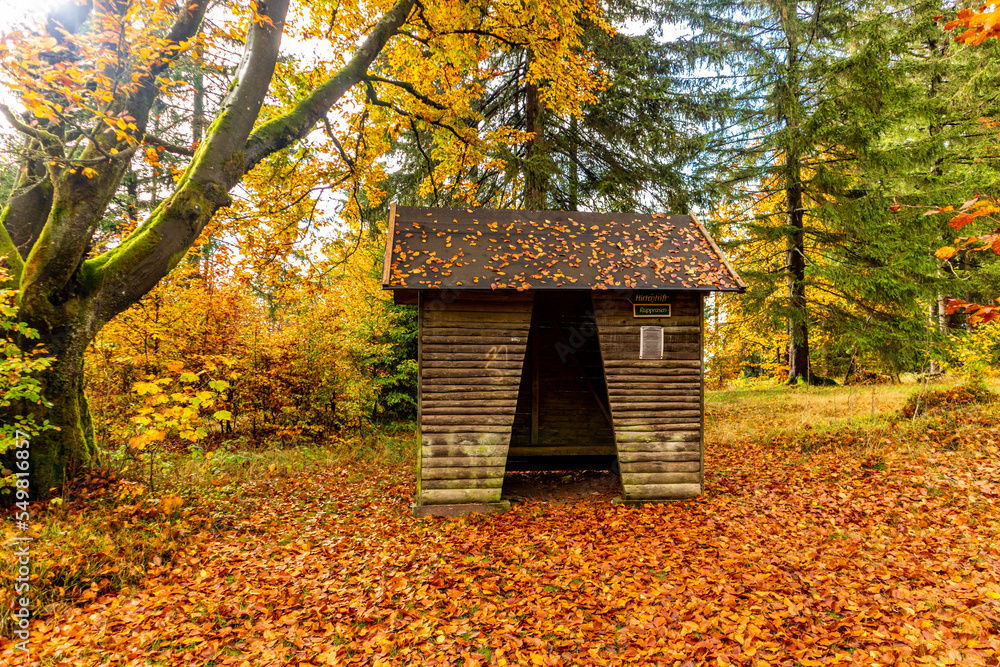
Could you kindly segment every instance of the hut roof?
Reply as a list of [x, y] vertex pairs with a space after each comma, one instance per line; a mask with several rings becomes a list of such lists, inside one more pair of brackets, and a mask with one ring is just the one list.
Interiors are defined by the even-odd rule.
[[382, 279], [383, 289], [404, 291], [448, 288], [498, 290], [555, 289], [635, 289], [745, 291], [745, 284], [724, 258], [715, 242], [693, 215], [471, 209], [391, 207], [386, 252]]

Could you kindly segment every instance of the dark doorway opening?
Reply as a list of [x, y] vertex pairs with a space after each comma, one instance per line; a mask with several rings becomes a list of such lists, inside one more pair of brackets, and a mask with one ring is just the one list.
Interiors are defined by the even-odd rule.
[[589, 291], [549, 293], [540, 290], [535, 296], [531, 322], [506, 467], [508, 471], [545, 470], [617, 470], [617, 459], [607, 391], [596, 325]]

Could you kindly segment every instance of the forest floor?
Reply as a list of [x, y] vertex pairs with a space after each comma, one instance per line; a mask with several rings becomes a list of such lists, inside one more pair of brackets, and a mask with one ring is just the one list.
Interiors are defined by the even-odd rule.
[[997, 665], [1000, 647], [1000, 405], [975, 405], [904, 420], [899, 409], [912, 386], [875, 388], [860, 388], [773, 388], [711, 392], [707, 401], [706, 493], [691, 501], [640, 507], [616, 506], [607, 475], [576, 492], [581, 473], [541, 476], [550, 491], [517, 503], [506, 515], [413, 519], [409, 513], [415, 479], [405, 431], [323, 452], [282, 451], [245, 458], [225, 453], [184, 463], [155, 493], [134, 482], [96, 478], [78, 486], [62, 503], [35, 510], [34, 592], [43, 594], [44, 612], [31, 622], [27, 656], [9, 639], [0, 639], [0, 665], [317, 665], [647, 665]]

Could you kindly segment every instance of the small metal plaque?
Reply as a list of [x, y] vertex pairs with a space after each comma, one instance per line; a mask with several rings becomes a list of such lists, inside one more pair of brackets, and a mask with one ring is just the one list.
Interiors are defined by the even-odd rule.
[[633, 304], [633, 314], [634, 318], [671, 317], [671, 303], [660, 305], [649, 305]]
[[640, 359], [662, 359], [663, 355], [663, 327], [643, 326], [640, 333], [640, 351], [639, 355]]

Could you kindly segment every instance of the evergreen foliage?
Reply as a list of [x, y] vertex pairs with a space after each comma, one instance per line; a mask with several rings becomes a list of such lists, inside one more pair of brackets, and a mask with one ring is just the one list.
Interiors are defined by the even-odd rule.
[[[784, 322], [789, 343], [788, 378], [813, 380], [809, 340], [822, 339], [823, 371], [843, 375], [858, 355], [893, 375], [920, 367], [936, 334], [926, 320], [939, 295], [956, 289], [955, 275], [944, 271], [932, 254], [945, 238], [944, 222], [922, 214], [948, 188], [958, 191], [964, 169], [952, 170], [948, 165], [966, 162], [983, 133], [974, 127], [988, 104], [981, 94], [976, 101], [958, 99], [969, 73], [961, 49], [949, 44], [933, 17], [944, 11], [930, 2], [887, 17], [881, 6], [798, 2], [763, 4], [724, 0], [672, 5], [670, 16], [694, 32], [673, 46], [700, 70], [691, 80], [693, 90], [713, 111], [696, 171], [714, 205], [711, 225], [729, 244], [752, 290], [742, 309], [776, 327]], [[899, 213], [894, 201], [914, 205]], [[898, 198], [909, 189], [919, 197]], [[977, 185], [986, 186], [981, 172]]]
[[[597, 68], [606, 76], [606, 85], [593, 103], [585, 103], [580, 116], [557, 114], [542, 104], [536, 119], [530, 120], [528, 109], [533, 92], [526, 76], [531, 54], [524, 48], [498, 55], [495, 65], [503, 76], [485, 92], [477, 107], [487, 127], [507, 127], [530, 133], [529, 124], [535, 127], [538, 137], [492, 156], [498, 166], [478, 172], [472, 202], [482, 206], [574, 210], [688, 211], [694, 191], [686, 169], [698, 148], [695, 115], [702, 112], [701, 105], [692, 103], [678, 78], [686, 65], [660, 37], [664, 19], [661, 5], [647, 0], [621, 0], [610, 4], [608, 18], [623, 29], [613, 35], [591, 23], [584, 23], [583, 47], [592, 53]], [[457, 186], [432, 179], [432, 188], [424, 186], [438, 166], [433, 138], [414, 127], [394, 143], [385, 189], [404, 205], [465, 206], [470, 202], [469, 194]], [[525, 188], [528, 181], [537, 182], [540, 199], [529, 205]], [[648, 27], [643, 34], [629, 34], [623, 28], [641, 24]], [[545, 80], [536, 86], [544, 92]]]

